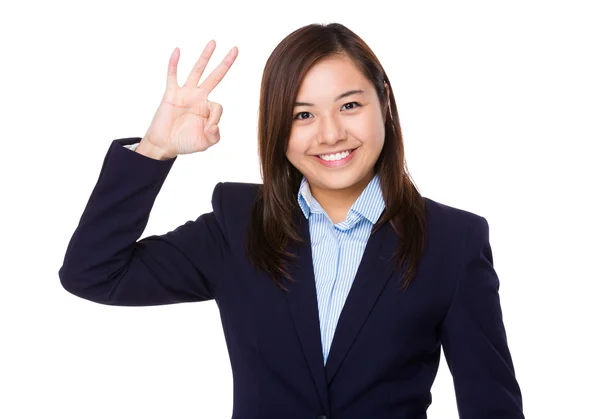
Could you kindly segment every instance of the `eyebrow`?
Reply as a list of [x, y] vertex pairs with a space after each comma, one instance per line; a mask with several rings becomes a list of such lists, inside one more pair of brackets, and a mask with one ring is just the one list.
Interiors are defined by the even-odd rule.
[[[364, 93], [364, 91], [359, 89], [354, 89], [356, 90], [350, 90], [337, 96], [333, 101], [337, 101], [343, 98], [351, 95], [356, 94]], [[313, 103], [303, 102], [296, 102], [295, 101], [294, 106], [314, 106], [314, 104]]]

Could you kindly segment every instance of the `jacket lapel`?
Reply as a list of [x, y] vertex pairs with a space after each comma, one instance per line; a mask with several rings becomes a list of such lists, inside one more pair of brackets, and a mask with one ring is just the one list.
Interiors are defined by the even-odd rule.
[[372, 234], [368, 241], [348, 296], [339, 319], [326, 365], [323, 357], [310, 235], [308, 220], [303, 216], [298, 216], [297, 220], [300, 234], [305, 244], [287, 248], [296, 255], [296, 260], [291, 265], [289, 271], [296, 282], [284, 282], [289, 292], [284, 291], [298, 337], [324, 410], [327, 411], [328, 403], [328, 385], [334, 377], [373, 307], [395, 269], [395, 261], [390, 259], [398, 244], [398, 239], [389, 222]]
[[399, 243], [397, 236], [389, 222], [379, 228], [369, 239], [352, 285], [339, 318], [334, 335], [326, 366], [326, 372], [327, 384], [331, 382], [381, 293], [395, 270], [395, 260], [390, 259]]
[[289, 292], [284, 291], [297, 334], [301, 345], [324, 411], [329, 415], [328, 404], [327, 386], [322, 348], [317, 300], [309, 226], [308, 221], [304, 216], [300, 215], [297, 219], [299, 230], [304, 243], [294, 248], [290, 246], [287, 250], [296, 254], [296, 260], [292, 262], [289, 271], [295, 282], [285, 281], [285, 285]]

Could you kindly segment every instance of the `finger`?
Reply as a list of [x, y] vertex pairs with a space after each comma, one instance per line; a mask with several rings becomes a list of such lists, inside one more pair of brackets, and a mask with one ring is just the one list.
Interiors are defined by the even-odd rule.
[[180, 50], [176, 47], [172, 53], [169, 60], [167, 75], [167, 89], [171, 88], [178, 87], [177, 80], [177, 66], [180, 55]]
[[238, 51], [237, 47], [233, 47], [229, 52], [222, 62], [218, 65], [199, 87], [203, 89], [207, 94], [213, 90], [223, 78], [230, 68], [238, 55]]
[[208, 107], [210, 111], [210, 115], [206, 126], [207, 128], [214, 125], [218, 125], [222, 114], [223, 112], [223, 106], [218, 103], [209, 101]]
[[216, 42], [211, 39], [205, 47], [201, 55], [197, 61], [192, 71], [185, 82], [185, 86], [193, 87], [197, 87], [198, 82], [216, 46]]
[[214, 144], [220, 140], [220, 131], [218, 126], [217, 125], [213, 125], [204, 131], [207, 137], [207, 138], [210, 143]]

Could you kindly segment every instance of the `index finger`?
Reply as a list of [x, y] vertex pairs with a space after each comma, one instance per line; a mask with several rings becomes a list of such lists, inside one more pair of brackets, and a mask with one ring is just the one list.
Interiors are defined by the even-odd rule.
[[201, 84], [199, 88], [206, 91], [207, 94], [213, 90], [224, 77], [227, 72], [232, 65], [236, 58], [238, 53], [237, 47], [233, 47], [226, 56], [223, 60], [213, 71]]

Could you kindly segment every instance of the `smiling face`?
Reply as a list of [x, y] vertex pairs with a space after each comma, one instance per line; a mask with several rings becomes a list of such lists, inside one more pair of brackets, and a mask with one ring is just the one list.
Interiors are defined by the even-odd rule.
[[307, 178], [313, 194], [318, 199], [318, 194], [331, 193], [347, 193], [357, 197], [374, 175], [373, 168], [383, 148], [385, 131], [382, 109], [375, 88], [348, 57], [327, 57], [312, 66], [301, 83], [293, 113], [292, 127], [286, 153], [288, 160]]

